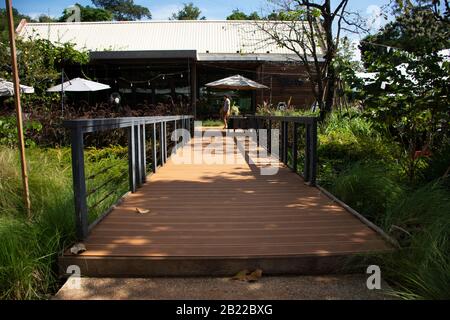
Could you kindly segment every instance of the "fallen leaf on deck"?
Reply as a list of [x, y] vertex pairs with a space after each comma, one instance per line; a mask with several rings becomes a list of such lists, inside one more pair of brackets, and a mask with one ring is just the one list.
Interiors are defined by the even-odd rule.
[[70, 252], [73, 254], [79, 254], [87, 250], [86, 249], [86, 248], [84, 244], [82, 243], [78, 243], [76, 244], [70, 248]]
[[141, 214], [145, 214], [150, 212], [151, 211], [147, 209], [137, 208], [136, 207], [136, 212]]
[[246, 269], [239, 272], [234, 276], [230, 279], [235, 280], [251, 282], [254, 282], [261, 278], [262, 276], [262, 270], [260, 269], [256, 269], [255, 271], [251, 272], [248, 270]]
[[232, 278], [233, 280], [246, 281], [247, 275], [250, 272], [247, 270], [243, 270], [239, 272], [234, 276]]
[[256, 270], [248, 275], [247, 276], [247, 281], [252, 282], [256, 281], [260, 278], [262, 277], [262, 270], [260, 269], [256, 269]]

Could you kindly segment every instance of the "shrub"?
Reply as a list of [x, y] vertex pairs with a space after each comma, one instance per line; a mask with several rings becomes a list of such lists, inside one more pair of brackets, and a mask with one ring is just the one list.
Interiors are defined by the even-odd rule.
[[[14, 117], [0, 117], [0, 145], [5, 145], [9, 147], [14, 147], [17, 143], [17, 136], [18, 138], [16, 118]], [[33, 137], [40, 133], [42, 130], [42, 124], [38, 121], [24, 121], [23, 125], [24, 129], [25, 145], [29, 147], [30, 146], [34, 146], [36, 145]]]
[[319, 126], [318, 167], [318, 175], [320, 183], [325, 187], [330, 187], [338, 174], [354, 163], [367, 161], [381, 163], [389, 167], [398, 170], [398, 162], [394, 155], [398, 152], [396, 146], [390, 142], [380, 133], [373, 128], [371, 122], [354, 111], [349, 113], [341, 115], [334, 113], [330, 114], [326, 121]]
[[224, 124], [222, 120], [218, 120], [208, 119], [203, 121], [202, 122], [202, 126], [209, 127], [214, 127], [223, 126]]
[[239, 106], [235, 105], [234, 104], [231, 108], [231, 115], [235, 116], [239, 116], [240, 114]]

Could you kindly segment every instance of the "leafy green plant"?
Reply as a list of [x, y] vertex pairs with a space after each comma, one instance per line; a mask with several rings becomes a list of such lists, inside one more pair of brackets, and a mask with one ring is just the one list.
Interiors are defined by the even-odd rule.
[[325, 187], [330, 187], [338, 174], [356, 162], [370, 162], [383, 163], [386, 167], [398, 169], [398, 160], [393, 156], [398, 153], [397, 147], [372, 125], [370, 120], [362, 116], [360, 112], [350, 110], [350, 112], [341, 114], [336, 112], [330, 114], [328, 118], [319, 126], [318, 167], [318, 175], [320, 183]]
[[377, 73], [373, 83], [360, 87], [360, 96], [363, 101], [367, 115], [381, 128], [389, 132], [392, 140], [396, 142], [402, 149], [402, 167], [411, 184], [417, 180], [417, 173], [424, 169], [422, 159], [416, 157], [417, 152], [433, 152], [441, 147], [441, 143], [448, 134], [448, 97], [450, 85], [450, 63], [444, 52], [438, 51], [449, 46], [449, 31], [448, 24], [436, 18], [430, 7], [418, 5], [403, 12], [392, 22], [388, 24], [377, 34], [368, 38], [362, 45], [363, 59], [369, 71]]
[[[17, 146], [18, 135], [16, 119], [13, 117], [0, 117], [0, 145], [5, 145], [9, 147]], [[24, 121], [24, 125], [25, 145], [28, 147], [35, 146], [36, 144], [33, 138], [36, 134], [39, 134], [42, 130], [42, 124], [37, 121]]]
[[239, 106], [238, 106], [234, 104], [233, 104], [231, 108], [231, 115], [235, 116], [239, 116], [240, 114]]

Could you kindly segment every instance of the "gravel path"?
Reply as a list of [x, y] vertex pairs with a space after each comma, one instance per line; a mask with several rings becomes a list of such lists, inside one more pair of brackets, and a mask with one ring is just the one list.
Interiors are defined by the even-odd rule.
[[210, 300], [227, 299], [266, 299], [307, 300], [311, 299], [330, 300], [341, 299], [370, 300], [393, 299], [384, 292], [390, 287], [382, 281], [382, 290], [368, 290], [366, 286], [366, 275], [352, 274], [353, 275], [269, 277], [263, 277], [259, 280], [251, 283], [223, 278], [200, 277], [192, 278], [81, 278], [81, 289], [70, 289], [70, 282], [66, 282], [54, 298], [63, 300], [78, 299], [143, 299], [147, 300], [160, 299], [206, 299]]

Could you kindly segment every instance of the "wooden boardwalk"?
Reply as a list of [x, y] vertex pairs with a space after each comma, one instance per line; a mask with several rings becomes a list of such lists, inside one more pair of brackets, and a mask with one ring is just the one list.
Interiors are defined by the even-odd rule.
[[[364, 253], [384, 251], [391, 248], [379, 234], [314, 187], [307, 186], [301, 177], [272, 157], [252, 158], [256, 164], [249, 164], [244, 152], [240, 152], [232, 137], [217, 137], [212, 139], [221, 150], [216, 150], [215, 155], [234, 158], [234, 163], [224, 164], [211, 163], [179, 164], [173, 157], [154, 174], [149, 176], [146, 183], [135, 193], [131, 194], [95, 227], [85, 242], [87, 251], [77, 257], [67, 252], [60, 260], [62, 268], [73, 263], [82, 266], [82, 274], [101, 276], [122, 275], [165, 275], [232, 274], [243, 268], [262, 268], [268, 273], [320, 273], [336, 271], [348, 257]], [[178, 151], [179, 158], [190, 150], [198, 157], [212, 141], [195, 139]], [[279, 169], [276, 175], [261, 175], [259, 170], [271, 161]], [[226, 141], [234, 145], [230, 150], [221, 147]]]

